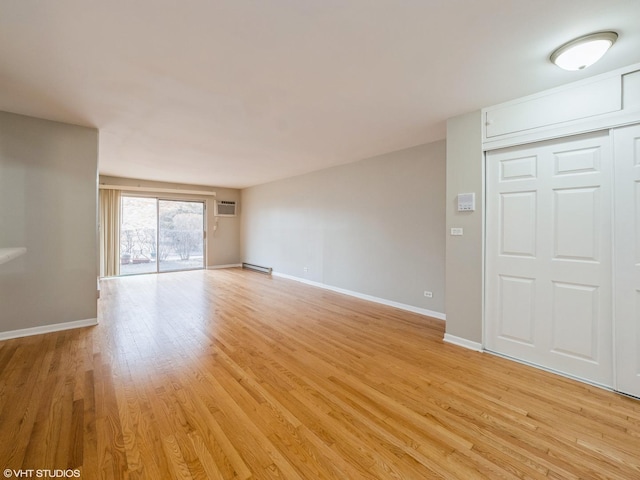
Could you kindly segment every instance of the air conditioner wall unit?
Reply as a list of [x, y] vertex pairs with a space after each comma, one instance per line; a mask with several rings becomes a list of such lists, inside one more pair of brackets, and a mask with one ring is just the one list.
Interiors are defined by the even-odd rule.
[[233, 201], [227, 201], [219, 200], [221, 201], [216, 201], [215, 206], [215, 215], [223, 217], [235, 217], [237, 214], [237, 202]]

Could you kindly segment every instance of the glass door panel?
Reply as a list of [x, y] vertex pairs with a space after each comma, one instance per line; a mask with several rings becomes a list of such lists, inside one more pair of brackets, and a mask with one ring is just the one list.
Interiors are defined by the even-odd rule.
[[157, 202], [155, 198], [130, 197], [122, 196], [120, 240], [120, 275], [127, 275], [145, 273], [153, 273], [157, 272], [156, 252], [157, 248]]
[[158, 221], [159, 227], [158, 250], [158, 268], [160, 272], [180, 270], [199, 269], [204, 268], [204, 243], [203, 239], [204, 225], [204, 202], [165, 200], [158, 200]]

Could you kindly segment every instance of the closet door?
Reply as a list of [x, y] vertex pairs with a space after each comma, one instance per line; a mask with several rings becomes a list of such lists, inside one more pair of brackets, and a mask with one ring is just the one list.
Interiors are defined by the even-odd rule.
[[615, 278], [616, 292], [615, 296], [616, 318], [616, 387], [619, 391], [640, 397], [640, 124], [614, 130], [614, 145], [616, 180], [615, 214], [616, 222], [616, 274]]
[[612, 230], [611, 151], [608, 131], [506, 149], [488, 153], [486, 162], [487, 188], [485, 310], [485, 348], [493, 351], [606, 386], [613, 386], [612, 315]]

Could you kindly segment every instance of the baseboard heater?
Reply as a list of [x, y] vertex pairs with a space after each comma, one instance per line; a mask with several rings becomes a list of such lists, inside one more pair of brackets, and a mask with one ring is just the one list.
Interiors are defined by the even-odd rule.
[[267, 267], [246, 263], [242, 263], [242, 268], [263, 273], [270, 275], [271, 275], [272, 271], [272, 267]]

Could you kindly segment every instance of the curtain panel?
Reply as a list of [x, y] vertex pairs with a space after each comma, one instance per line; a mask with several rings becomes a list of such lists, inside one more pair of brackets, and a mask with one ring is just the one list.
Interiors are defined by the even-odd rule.
[[119, 275], [119, 268], [120, 224], [121, 196], [121, 190], [109, 189], [101, 189], [99, 192], [99, 223], [100, 245], [100, 276], [103, 277], [115, 276]]

